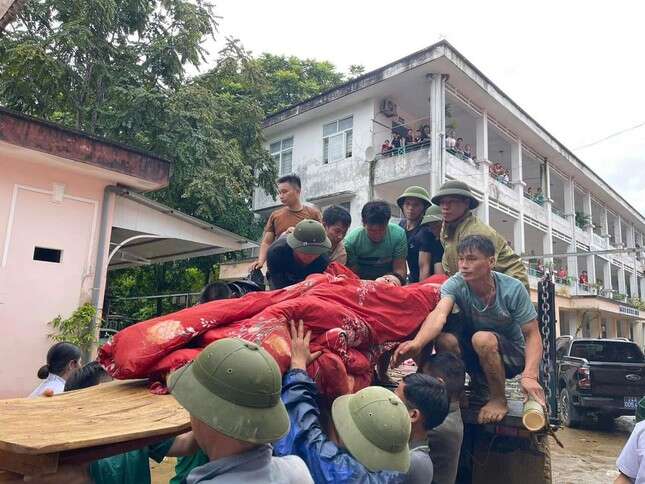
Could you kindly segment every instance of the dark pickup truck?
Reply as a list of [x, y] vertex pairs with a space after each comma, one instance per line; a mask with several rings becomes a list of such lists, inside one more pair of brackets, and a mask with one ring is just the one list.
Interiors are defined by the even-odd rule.
[[634, 415], [638, 400], [645, 395], [645, 359], [642, 351], [634, 342], [621, 339], [575, 339], [571, 336], [563, 336], [556, 339], [556, 357], [559, 406], [562, 423], [569, 427], [574, 427], [594, 417], [601, 422], [609, 423], [616, 417], [623, 415]]

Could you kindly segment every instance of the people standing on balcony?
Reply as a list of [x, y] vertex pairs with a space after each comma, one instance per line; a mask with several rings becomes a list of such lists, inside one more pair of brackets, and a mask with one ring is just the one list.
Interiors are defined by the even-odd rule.
[[421, 129], [417, 129], [415, 135], [415, 143], [419, 143], [423, 141], [423, 133]]
[[343, 240], [351, 224], [351, 215], [342, 207], [335, 205], [325, 209], [323, 213], [323, 223], [327, 236], [331, 243], [331, 251], [329, 257], [331, 262], [337, 262], [346, 266], [347, 260], [347, 255]]
[[292, 227], [302, 220], [311, 219], [320, 222], [321, 218], [320, 212], [316, 207], [305, 206], [301, 201], [301, 181], [298, 176], [293, 174], [280, 177], [277, 181], [277, 187], [278, 195], [283, 207], [272, 212], [265, 226], [263, 236], [260, 247], [258, 260], [251, 265], [251, 270], [256, 269], [261, 269], [266, 263], [268, 250], [272, 243], [278, 239], [283, 232]]
[[455, 144], [454, 149], [458, 154], [462, 154], [463, 152], [464, 147], [463, 144], [463, 138], [459, 137], [456, 140]]
[[415, 141], [413, 131], [412, 129], [407, 129], [406, 135], [404, 139], [405, 139], [405, 145], [407, 146], [415, 143]]
[[381, 149], [381, 154], [388, 154], [393, 148], [393, 147], [390, 143], [389, 139], [386, 139], [384, 143], [382, 144]]
[[533, 198], [532, 187], [528, 187], [526, 192], [526, 196], [527, 198], [532, 200]]
[[398, 133], [394, 133], [391, 145], [392, 149], [398, 149], [402, 147], [402, 138], [400, 134]]
[[[403, 214], [404, 218], [400, 221], [399, 226], [405, 230], [407, 242], [407, 247], [408, 281], [412, 283], [420, 281], [420, 258], [422, 249], [432, 260], [431, 249], [435, 252], [436, 258], [436, 249], [432, 246], [432, 242], [439, 243], [432, 233], [430, 227], [423, 224], [424, 215], [426, 211], [431, 204], [429, 194], [424, 188], [417, 186], [411, 186], [406, 189], [401, 196], [398, 197], [397, 203]], [[424, 279], [428, 277], [433, 274], [429, 274], [424, 277]]]
[[[442, 285], [440, 302], [423, 323], [414, 339], [401, 343], [394, 354], [393, 364], [397, 365], [407, 358], [419, 356], [427, 344], [434, 342], [438, 353], [449, 351], [461, 356], [472, 381], [487, 384], [491, 397], [480, 395], [486, 402], [478, 413], [478, 422], [482, 424], [500, 422], [508, 412], [505, 391], [505, 380], [521, 374], [520, 385], [523, 393], [540, 404], [545, 405], [544, 391], [539, 382], [539, 367], [542, 357], [543, 348], [537, 321], [537, 314], [527, 290], [517, 279], [495, 271], [497, 249], [490, 238], [479, 235], [469, 235], [461, 240], [455, 250], [458, 255], [458, 272]], [[447, 319], [456, 304], [462, 312], [462, 324], [456, 326], [446, 325]]]
[[445, 139], [445, 146], [447, 150], [454, 150], [456, 143], [453, 132], [448, 132]]
[[586, 270], [583, 270], [579, 276], [579, 283], [583, 285], [587, 285], [589, 284], [588, 279], [588, 274]]
[[472, 212], [479, 204], [468, 185], [462, 181], [452, 180], [443, 184], [435, 196], [431, 198], [432, 203], [440, 206], [442, 211], [443, 223], [441, 234], [441, 241], [444, 247], [444, 253], [442, 261], [445, 273], [449, 275], [457, 274], [459, 256], [457, 252], [457, 248], [460, 242], [469, 235], [480, 235], [488, 238], [493, 242], [495, 249], [495, 263], [494, 270], [520, 280], [528, 290], [529, 286], [526, 268], [519, 257], [507, 243], [505, 238], [492, 228], [477, 218]]
[[539, 205], [543, 205], [545, 201], [544, 195], [541, 187], [538, 187], [534, 197], [533, 198], [534, 201]]
[[464, 147], [464, 151], [463, 154], [466, 158], [474, 161], [474, 156], [472, 152], [472, 148], [470, 144], [466, 144]]
[[272, 244], [268, 251], [267, 258], [269, 284], [272, 290], [286, 287], [302, 281], [311, 274], [324, 272], [330, 262], [328, 255], [331, 249], [331, 243], [322, 224], [313, 220], [303, 220], [296, 225], [294, 229], [288, 236], [280, 238]]
[[347, 254], [347, 266], [362, 279], [374, 280], [384, 275], [394, 273], [404, 280], [407, 274], [406, 266], [407, 248], [407, 241], [404, 229], [396, 224], [389, 223], [391, 216], [391, 209], [385, 201], [371, 201], [364, 205], [361, 212], [363, 226], [353, 229], [345, 238], [344, 243]]

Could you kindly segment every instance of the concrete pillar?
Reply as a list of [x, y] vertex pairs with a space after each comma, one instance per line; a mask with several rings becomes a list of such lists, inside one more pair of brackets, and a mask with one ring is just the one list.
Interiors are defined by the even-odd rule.
[[514, 248], [516, 253], [521, 254], [525, 253], [524, 217], [524, 196], [523, 196], [525, 185], [523, 178], [522, 147], [522, 143], [520, 139], [516, 143], [512, 143], [511, 148], [511, 158], [512, 180], [515, 191], [518, 198], [518, 210], [519, 214], [517, 219], [514, 224]]
[[595, 256], [594, 255], [590, 255], [588, 256], [587, 257], [587, 270], [589, 283], [590, 285], [594, 285], [595, 284], [597, 280], [596, 271]]
[[[546, 186], [543, 190], [545, 195], [545, 201], [544, 206], [546, 211], [547, 225], [547, 230], [543, 240], [543, 246], [544, 254], [553, 253], [553, 240], [552, 217], [552, 201], [550, 195], [550, 167], [548, 163], [544, 163], [544, 182]], [[548, 262], [552, 263], [553, 259], [549, 257]], [[545, 264], [547, 263], [545, 259]]]
[[[590, 220], [592, 217], [592, 202], [591, 193], [587, 192], [585, 195], [584, 206], [584, 214], [589, 216]], [[590, 242], [593, 240], [593, 228], [591, 223], [587, 228], [588, 235]]]
[[610, 319], [612, 320], [607, 320], [607, 337], [610, 338], [616, 338], [617, 336], [617, 324], [616, 320]]
[[618, 291], [623, 294], [627, 294], [626, 284], [626, 280], [625, 271], [624, 269], [621, 265], [618, 270], [617, 276], [618, 280]]
[[615, 244], [618, 248], [622, 243], [622, 227], [621, 218], [618, 214], [614, 220], [614, 228]]
[[[569, 177], [565, 182], [564, 191], [564, 204], [565, 218], [567, 219], [570, 229], [572, 240], [568, 247], [568, 252], [576, 252], [577, 250], [575, 222], [575, 183], [573, 177]], [[578, 264], [577, 257], [573, 256], [567, 258], [567, 266], [568, 274], [573, 277], [576, 282], [578, 279]]]
[[645, 278], [640, 278], [640, 299], [644, 301], [645, 301]]
[[[630, 273], [629, 278], [629, 296], [632, 297], [639, 297], [638, 284], [636, 270], [635, 270]], [[637, 264], [635, 258], [633, 259], [634, 267], [635, 269]]]
[[430, 82], [431, 138], [431, 174], [430, 187], [431, 195], [434, 195], [445, 180], [445, 98], [445, 84], [448, 76], [444, 74], [428, 74], [426, 77]]
[[601, 210], [601, 235], [604, 239], [604, 247], [607, 248], [609, 247], [609, 236], [608, 213], [607, 206], [603, 206]]
[[607, 289], [611, 290], [615, 289], [613, 287], [611, 273], [611, 263], [603, 260], [602, 265], [603, 263], [603, 270], [604, 288]]
[[489, 224], [489, 168], [490, 166], [488, 150], [488, 120], [487, 113], [485, 110], [476, 123], [476, 155], [477, 159], [480, 163], [483, 185], [484, 189], [482, 201], [478, 210], [478, 215], [485, 223]]

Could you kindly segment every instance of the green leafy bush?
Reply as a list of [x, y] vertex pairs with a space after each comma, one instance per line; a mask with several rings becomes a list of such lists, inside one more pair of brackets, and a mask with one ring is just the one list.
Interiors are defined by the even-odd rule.
[[63, 341], [73, 343], [79, 347], [83, 352], [88, 352], [97, 341], [91, 327], [92, 321], [96, 313], [96, 308], [89, 303], [86, 303], [75, 310], [69, 318], [64, 319], [59, 315], [49, 323], [55, 332], [48, 336], [56, 342]]

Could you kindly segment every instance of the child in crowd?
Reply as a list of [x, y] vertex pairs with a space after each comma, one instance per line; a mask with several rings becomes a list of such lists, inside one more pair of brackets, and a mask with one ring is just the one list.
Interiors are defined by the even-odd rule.
[[428, 432], [428, 443], [434, 467], [434, 483], [439, 484], [455, 484], [464, 429], [459, 402], [465, 385], [465, 367], [461, 359], [453, 353], [449, 352], [431, 354], [421, 359], [420, 371], [424, 374], [432, 376], [444, 382], [450, 403], [448, 415], [443, 422]]
[[37, 372], [38, 378], [45, 380], [28, 396], [31, 398], [43, 395], [48, 396], [61, 393], [64, 391], [66, 380], [72, 376], [81, 366], [81, 351], [79, 347], [71, 343], [65, 342], [58, 342], [51, 347], [48, 352], [46, 358], [46, 365], [42, 366]]

